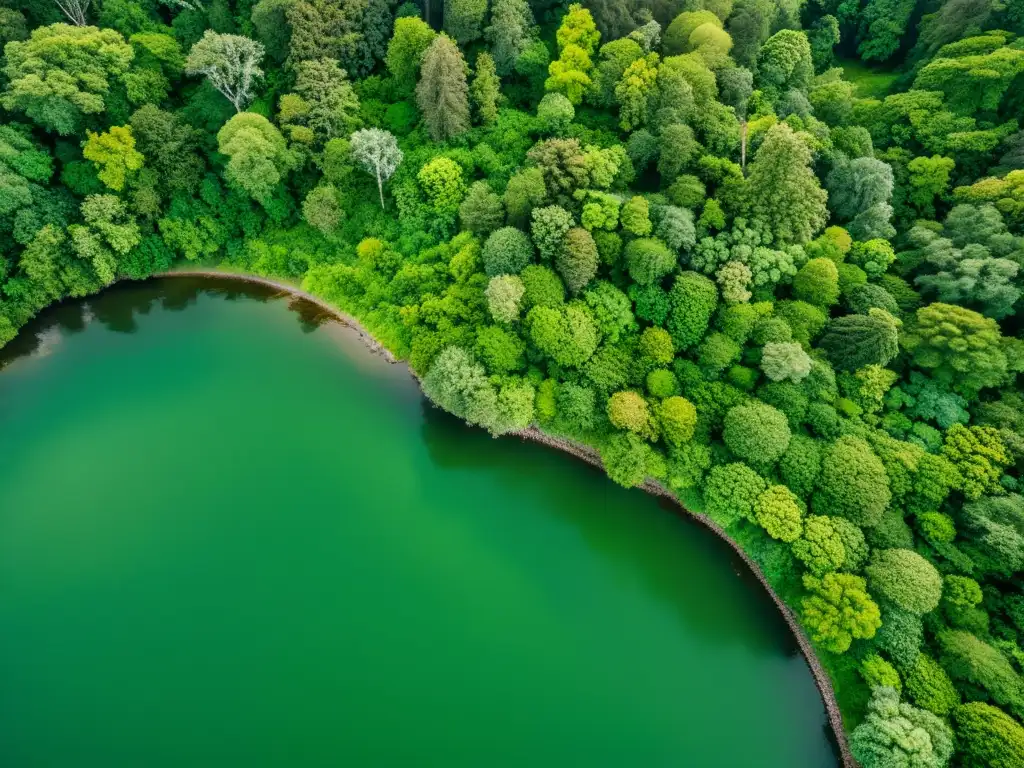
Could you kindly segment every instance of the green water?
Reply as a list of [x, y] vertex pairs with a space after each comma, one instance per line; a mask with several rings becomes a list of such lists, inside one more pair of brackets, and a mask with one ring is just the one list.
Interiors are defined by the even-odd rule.
[[536, 445], [490, 438], [427, 406], [404, 371], [371, 355], [349, 332], [257, 289], [177, 279], [115, 289], [96, 299], [51, 310], [12, 343], [0, 382], [0, 765], [9, 768], [424, 766], [462, 767], [579, 766], [816, 768], [836, 765], [822, 706], [807, 668], [766, 596], [720, 541], [640, 492], [620, 490], [589, 466]]

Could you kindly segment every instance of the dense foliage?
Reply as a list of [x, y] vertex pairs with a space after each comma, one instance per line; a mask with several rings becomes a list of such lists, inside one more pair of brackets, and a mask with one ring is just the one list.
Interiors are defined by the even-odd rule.
[[866, 766], [1024, 766], [1024, 498], [1024, 399], [1017, 388], [1024, 357], [1024, 13], [1019, 2], [984, 0], [766, 2], [762, 0], [589, 0], [581, 5], [549, 0], [449, 0], [439, 10], [391, 0], [0, 1], [0, 345], [50, 302], [90, 294], [121, 278], [140, 279], [184, 260], [294, 280], [353, 314], [415, 370], [434, 403], [496, 435], [532, 426], [597, 447], [613, 480], [629, 487], [652, 477], [727, 529], [797, 611], [834, 679], [856, 756]]

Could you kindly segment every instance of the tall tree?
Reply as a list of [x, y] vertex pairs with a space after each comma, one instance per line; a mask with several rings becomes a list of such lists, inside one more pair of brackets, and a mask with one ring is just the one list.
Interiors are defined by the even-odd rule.
[[478, 116], [481, 123], [486, 124], [492, 123], [497, 119], [498, 111], [498, 105], [502, 98], [500, 91], [500, 79], [496, 72], [494, 59], [487, 52], [482, 52], [477, 55], [476, 69], [471, 87], [471, 96]]
[[465, 45], [480, 38], [483, 32], [483, 25], [487, 10], [487, 0], [445, 0], [444, 5], [444, 29], [459, 45]]
[[359, 101], [346, 74], [337, 61], [329, 59], [301, 61], [296, 68], [295, 92], [302, 98], [308, 107], [306, 123], [322, 142], [348, 134], [361, 125]]
[[466, 131], [470, 125], [467, 74], [467, 65], [454, 41], [447, 34], [441, 34], [431, 44], [424, 55], [420, 79], [416, 89], [416, 99], [431, 137], [436, 141], [444, 141]]
[[244, 36], [220, 34], [207, 29], [200, 41], [193, 46], [186, 61], [185, 70], [189, 75], [204, 75], [213, 87], [232, 103], [237, 112], [242, 112], [255, 97], [255, 83], [264, 76], [260, 64], [265, 52], [262, 44]]
[[412, 92], [426, 51], [436, 36], [436, 32], [419, 17], [400, 17], [395, 20], [393, 35], [389, 43], [386, 58], [386, 66], [400, 87], [407, 92]]
[[821, 187], [811, 167], [811, 153], [806, 142], [784, 122], [772, 127], [766, 135], [752, 163], [743, 201], [740, 207], [744, 215], [762, 222], [767, 230], [773, 234], [776, 245], [808, 242], [827, 220], [826, 193]]
[[353, 159], [377, 180], [382, 209], [384, 208], [383, 183], [390, 178], [402, 161], [403, 155], [394, 136], [387, 131], [375, 128], [359, 130], [351, 136], [351, 151]]
[[485, 37], [490, 46], [498, 74], [506, 77], [513, 72], [516, 62], [529, 43], [535, 26], [533, 14], [526, 0], [494, 0], [491, 11], [490, 25], [484, 30]]

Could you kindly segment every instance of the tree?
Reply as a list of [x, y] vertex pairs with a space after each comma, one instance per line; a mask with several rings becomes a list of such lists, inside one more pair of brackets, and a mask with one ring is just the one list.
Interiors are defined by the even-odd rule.
[[652, 437], [653, 428], [652, 415], [646, 401], [641, 395], [633, 391], [620, 391], [612, 394], [607, 403], [607, 413], [609, 420], [614, 427], [632, 432], [644, 437]]
[[600, 36], [590, 12], [578, 3], [570, 5], [556, 33], [556, 39], [559, 51], [563, 52], [568, 46], [573, 45], [577, 46], [589, 56], [596, 51]]
[[892, 168], [889, 164], [872, 157], [859, 157], [851, 160], [840, 154], [826, 180], [829, 208], [840, 221], [849, 222], [846, 226], [855, 240], [868, 240], [872, 238], [887, 238], [895, 236], [895, 229], [888, 223], [893, 213], [891, 202], [895, 182]]
[[501, 226], [505, 219], [504, 208], [500, 197], [494, 193], [486, 181], [477, 181], [470, 186], [467, 194], [459, 208], [459, 214], [463, 229], [480, 236], [489, 234]]
[[961, 630], [947, 630], [938, 632], [938, 641], [941, 648], [940, 662], [951, 678], [984, 690], [995, 703], [1007, 709], [1019, 718], [1024, 710], [1024, 682], [1006, 657], [995, 648], [971, 633]]
[[98, 134], [87, 130], [87, 140], [83, 147], [83, 157], [94, 162], [98, 170], [98, 178], [108, 187], [116, 191], [123, 190], [128, 178], [142, 167], [144, 158], [135, 148], [135, 142], [130, 126], [112, 126], [108, 132]]
[[497, 394], [487, 377], [485, 369], [469, 351], [457, 346], [447, 346], [437, 355], [423, 379], [422, 386], [425, 394], [437, 405], [471, 424], [492, 425], [497, 421]]
[[904, 610], [920, 615], [931, 612], [938, 606], [942, 591], [942, 579], [935, 567], [914, 551], [907, 549], [881, 549], [874, 552], [870, 563], [865, 569], [873, 592]]
[[160, 185], [170, 194], [177, 192], [192, 193], [200, 184], [205, 164], [198, 152], [200, 133], [175, 113], [163, 111], [150, 103], [141, 107], [131, 116], [130, 125], [136, 148], [144, 158], [146, 167], [152, 169], [160, 180]]
[[704, 276], [694, 272], [683, 272], [676, 277], [669, 295], [671, 309], [668, 317], [667, 328], [677, 349], [684, 350], [694, 346], [703, 338], [718, 302], [717, 291], [714, 283]]
[[492, 277], [504, 274], [518, 275], [533, 259], [533, 246], [528, 236], [519, 229], [507, 226], [494, 231], [485, 242], [482, 251], [482, 258], [484, 269], [487, 275]]
[[840, 27], [838, 19], [832, 15], [824, 15], [815, 20], [812, 24], [807, 34], [814, 68], [816, 72], [823, 72], [831, 68], [834, 60], [833, 49], [840, 41]]
[[611, 436], [601, 447], [601, 458], [609, 478], [623, 487], [634, 487], [640, 485], [659, 465], [663, 472], [664, 463], [650, 445], [641, 437], [631, 432], [620, 433]]
[[540, 123], [545, 135], [564, 135], [568, 130], [575, 116], [575, 110], [571, 102], [566, 97], [559, 93], [549, 93], [544, 95], [537, 107], [537, 118]]
[[898, 353], [898, 322], [884, 310], [870, 309], [868, 315], [846, 315], [830, 321], [818, 343], [819, 347], [824, 350], [835, 367], [841, 370], [856, 370], [869, 365], [887, 365]]
[[511, 323], [518, 320], [521, 312], [525, 290], [522, 279], [515, 275], [499, 275], [491, 278], [484, 293], [488, 303], [488, 309], [491, 315], [498, 323]]
[[1006, 375], [1007, 361], [1000, 329], [996, 322], [968, 309], [944, 303], [933, 303], [916, 311], [916, 322], [908, 328], [902, 339], [903, 345], [910, 354], [915, 366], [930, 371], [935, 378], [967, 396], [973, 396], [981, 389], [1000, 384]]
[[262, 204], [268, 204], [278, 185], [295, 164], [295, 160], [279, 130], [261, 115], [245, 112], [233, 116], [217, 134], [218, 151], [230, 158], [224, 173], [229, 182], [238, 187]]
[[523, 368], [525, 364], [525, 357], [526, 345], [519, 336], [499, 326], [492, 325], [480, 327], [477, 331], [477, 335], [475, 351], [489, 372], [500, 375], [506, 375]]
[[697, 422], [697, 413], [695, 408], [689, 400], [677, 395], [672, 395], [664, 399], [657, 410], [657, 414], [662, 436], [669, 445], [679, 446], [690, 441], [693, 437]]
[[823, 307], [831, 306], [837, 302], [840, 296], [838, 271], [835, 263], [827, 258], [811, 258], [799, 270], [793, 280], [793, 293], [796, 298], [807, 303]]
[[651, 234], [653, 227], [650, 218], [650, 209], [646, 198], [635, 196], [622, 205], [620, 212], [620, 220], [623, 230], [636, 237], [643, 237]]
[[766, 376], [773, 381], [790, 381], [798, 383], [804, 380], [811, 372], [811, 359], [799, 344], [794, 342], [770, 342], [764, 345], [762, 352], [761, 367]]
[[802, 535], [793, 543], [792, 552], [807, 568], [814, 575], [820, 577], [843, 566], [845, 561], [845, 551], [842, 538], [829, 516], [811, 515], [806, 518]]
[[432, 159], [421, 168], [417, 175], [417, 180], [433, 212], [439, 215], [452, 215], [457, 211], [466, 193], [466, 189], [461, 167], [454, 161], [447, 157], [440, 156]]
[[291, 36], [291, 26], [287, 17], [287, 12], [293, 0], [260, 0], [252, 8], [251, 19], [256, 38], [264, 44], [267, 55], [276, 62], [280, 63], [284, 62], [288, 55]]
[[574, 45], [569, 45], [562, 52], [559, 59], [551, 62], [548, 69], [549, 75], [544, 84], [545, 89], [550, 92], [562, 94], [574, 105], [579, 105], [582, 101], [584, 95], [592, 86], [592, 81], [588, 74], [592, 67], [592, 63], [588, 54], [581, 47]]
[[494, 0], [491, 9], [490, 25], [484, 30], [484, 36], [490, 46], [497, 72], [501, 76], [507, 76], [513, 73], [516, 62], [529, 44], [534, 25], [534, 18], [530, 7], [526, 0]]
[[955, 166], [954, 160], [937, 154], [930, 157], [922, 156], [913, 158], [907, 165], [908, 179], [907, 202], [912, 205], [923, 218], [932, 218], [935, 214], [935, 199], [944, 197], [948, 188], [950, 176]]
[[810, 45], [804, 32], [784, 28], [770, 37], [760, 48], [757, 58], [757, 85], [772, 102], [789, 90], [806, 91], [814, 74]]
[[657, 54], [651, 53], [634, 61], [628, 65], [614, 89], [615, 98], [620, 106], [620, 127], [625, 131], [631, 131], [647, 124], [655, 105], [658, 94], [656, 87], [657, 69], [659, 58]]
[[771, 485], [759, 496], [754, 506], [754, 515], [757, 521], [772, 538], [788, 543], [793, 542], [799, 538], [803, 530], [802, 513], [798, 498], [785, 485]]
[[599, 336], [596, 324], [589, 309], [577, 301], [560, 307], [534, 306], [527, 315], [527, 325], [531, 339], [539, 350], [560, 365], [570, 367], [579, 367], [590, 359], [597, 347]]
[[960, 702], [960, 697], [953, 684], [943, 668], [931, 657], [921, 652], [911, 668], [905, 672], [905, 689], [916, 705], [946, 719]]
[[488, 53], [482, 52], [477, 57], [475, 75], [470, 89], [470, 93], [480, 121], [484, 125], [494, 123], [498, 115], [498, 105], [502, 98], [500, 91], [500, 79], [496, 73], [494, 60]]
[[309, 192], [303, 201], [302, 208], [302, 216], [305, 221], [324, 235], [329, 237], [336, 231], [344, 218], [344, 212], [341, 205], [339, 192], [335, 186], [329, 183], [323, 182]]
[[483, 32], [483, 24], [487, 9], [487, 0], [447, 0], [444, 4], [444, 31], [460, 45], [465, 45], [481, 37]]
[[638, 238], [628, 243], [625, 250], [625, 257], [630, 276], [638, 285], [647, 285], [655, 283], [669, 273], [676, 266], [676, 258], [674, 253], [663, 243], [655, 238]]
[[947, 724], [931, 713], [900, 702], [898, 692], [892, 687], [875, 687], [869, 704], [867, 717], [853, 732], [850, 746], [855, 758], [866, 768], [885, 768], [889, 766], [914, 766], [918, 768], [945, 768], [953, 754], [954, 749], [953, 736]]
[[825, 449], [822, 461], [822, 473], [813, 498], [813, 507], [817, 514], [841, 516], [863, 527], [872, 527], [879, 522], [891, 499], [888, 477], [880, 460], [865, 440], [850, 436], [840, 438]]
[[295, 91], [303, 100], [308, 109], [306, 123], [321, 142], [350, 134], [361, 125], [360, 104], [345, 71], [341, 69], [337, 61], [330, 59], [304, 60], [297, 64]]
[[594, 279], [597, 273], [598, 259], [597, 247], [593, 238], [587, 230], [575, 226], [565, 234], [563, 246], [555, 256], [555, 266], [571, 295], [575, 295]]
[[803, 622], [810, 632], [813, 640], [832, 653], [843, 653], [848, 650], [854, 639], [871, 639], [881, 624], [879, 609], [867, 592], [864, 578], [844, 573], [826, 573], [819, 578], [806, 574], [802, 578], [809, 595], [801, 600]]
[[386, 57], [386, 66], [403, 92], [413, 92], [424, 55], [436, 37], [436, 32], [425, 22], [417, 17], [400, 17], [395, 19], [393, 36], [389, 42]]
[[243, 36], [218, 33], [207, 29], [201, 40], [196, 43], [189, 52], [185, 66], [185, 72], [190, 75], [201, 75], [241, 113], [255, 97], [254, 86], [264, 76], [260, 64], [264, 54], [263, 44]]
[[827, 194], [820, 186], [810, 166], [811, 154], [805, 142], [784, 123], [780, 123], [769, 129], [752, 163], [744, 197], [740, 207], [744, 215], [762, 223], [766, 231], [770, 231], [778, 245], [808, 242], [825, 223]]
[[675, 17], [665, 30], [662, 43], [666, 55], [674, 55], [692, 52], [696, 47], [691, 41], [692, 33], [703, 25], [708, 24], [721, 30], [722, 22], [713, 12], [706, 10], [684, 12]]
[[390, 178], [402, 161], [403, 155], [394, 136], [390, 132], [375, 128], [359, 130], [352, 134], [350, 141], [352, 157], [368, 173], [375, 176], [377, 181], [382, 209], [384, 210], [383, 183]]
[[636, 325], [629, 296], [606, 280], [600, 280], [592, 283], [590, 287], [584, 294], [583, 299], [592, 312], [604, 341], [611, 344], [617, 344], [621, 337], [630, 331], [635, 331]]
[[734, 406], [726, 414], [724, 422], [723, 440], [732, 452], [740, 459], [754, 466], [767, 468], [774, 464], [785, 452], [792, 437], [787, 420], [784, 414], [776, 408], [753, 400], [750, 404]]
[[470, 127], [468, 92], [466, 77], [467, 67], [461, 53], [452, 39], [444, 33], [435, 38], [424, 54], [420, 79], [416, 89], [416, 100], [432, 138], [436, 141], [444, 141], [465, 131]]
[[954, 708], [953, 717], [960, 749], [960, 758], [965, 768], [1013, 768], [1024, 763], [1024, 727], [996, 707], [982, 702], [971, 702]]
[[533, 240], [543, 260], [552, 261], [564, 248], [566, 235], [575, 223], [572, 214], [560, 206], [548, 206], [533, 209], [531, 231]]
[[624, 38], [614, 40], [601, 46], [598, 55], [597, 63], [592, 74], [592, 88], [587, 98], [597, 106], [606, 108], [612, 106], [615, 100], [616, 87], [631, 64], [644, 57], [644, 52], [640, 45], [634, 40]]
[[745, 464], [737, 462], [713, 467], [707, 477], [703, 490], [706, 512], [715, 522], [724, 527], [728, 527], [741, 519], [753, 519], [755, 505], [757, 500], [767, 487], [767, 482], [751, 468]]
[[[969, 543], [965, 546], [980, 572], [1008, 576], [1024, 568], [1024, 499], [1018, 495], [977, 497], [987, 488], [995, 491], [1001, 468], [998, 462], [1006, 459], [1006, 455], [986, 457], [979, 449], [971, 464], [960, 462], [958, 467], [967, 479], [964, 492], [966, 497], [976, 499], [964, 505], [957, 523], [969, 537]], [[983, 478], [987, 483], [978, 482]]]
[[133, 50], [116, 31], [61, 24], [33, 29], [29, 40], [9, 42], [4, 50], [5, 61], [3, 70], [7, 83], [0, 102], [5, 109], [22, 113], [46, 130], [55, 132], [63, 136], [79, 132], [85, 116], [101, 114], [107, 107], [107, 97], [112, 87], [120, 83], [128, 72], [134, 56]]

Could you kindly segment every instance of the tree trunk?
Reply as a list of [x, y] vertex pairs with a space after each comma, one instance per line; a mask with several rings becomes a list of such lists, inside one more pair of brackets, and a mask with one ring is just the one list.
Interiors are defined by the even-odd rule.
[[748, 124], [745, 119], [741, 124], [741, 172], [745, 175], [746, 152], [747, 140], [747, 134]]
[[377, 177], [380, 199], [382, 210], [385, 210], [385, 207], [382, 190], [382, 182], [379, 167], [378, 167], [376, 175]]

